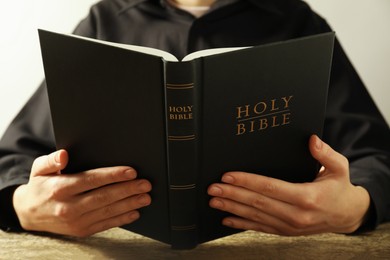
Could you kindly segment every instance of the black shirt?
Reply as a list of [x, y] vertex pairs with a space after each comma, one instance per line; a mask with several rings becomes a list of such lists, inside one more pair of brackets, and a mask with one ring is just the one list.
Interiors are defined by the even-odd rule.
[[[170, 52], [179, 58], [194, 51], [209, 48], [257, 45], [315, 34], [331, 30], [326, 21], [313, 12], [305, 2], [297, 0], [218, 0], [207, 13], [198, 19], [185, 11], [176, 9], [159, 0], [104, 0], [93, 6], [89, 14], [75, 30], [75, 34], [111, 41], [153, 47]], [[360, 185], [367, 189], [371, 197], [371, 209], [367, 225], [374, 226], [390, 219], [390, 133], [389, 128], [338, 42], [336, 41], [328, 100], [328, 105], [323, 140], [349, 159], [351, 180], [356, 185]], [[55, 147], [45, 83], [43, 83], [10, 125], [0, 142], [0, 226], [4, 229], [20, 229], [12, 204], [12, 195], [15, 187], [28, 181], [32, 163], [36, 157], [53, 152]]]

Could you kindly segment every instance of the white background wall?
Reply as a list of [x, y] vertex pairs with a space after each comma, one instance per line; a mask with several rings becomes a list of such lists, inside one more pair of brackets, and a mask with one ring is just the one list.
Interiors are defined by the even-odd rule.
[[[0, 0], [0, 132], [1, 136], [6, 127], [37, 87], [44, 77], [36, 28], [42, 28], [64, 32], [71, 32], [80, 20], [86, 15], [91, 4], [98, 0]], [[390, 0], [308, 0], [307, 2], [328, 21], [336, 32], [341, 42], [364, 81], [388, 122], [390, 122], [390, 7]]]

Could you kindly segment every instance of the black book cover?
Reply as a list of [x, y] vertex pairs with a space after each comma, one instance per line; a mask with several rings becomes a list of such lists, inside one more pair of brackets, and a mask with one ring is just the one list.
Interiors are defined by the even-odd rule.
[[206, 191], [210, 184], [219, 181], [224, 172], [236, 170], [257, 173], [294, 182], [304, 182], [313, 180], [318, 170], [317, 162], [311, 157], [307, 146], [310, 134], [322, 135], [333, 47], [334, 33], [327, 33], [303, 38], [198, 57], [185, 61], [175, 61], [152, 54], [137, 51], [90, 39], [39, 30], [41, 47], [57, 148], [65, 148], [69, 153], [70, 159], [66, 172], [74, 173], [94, 168], [121, 165], [133, 166], [137, 170], [139, 177], [149, 179], [153, 185], [151, 205], [141, 210], [141, 218], [125, 228], [171, 245], [175, 248], [191, 248], [198, 244], [237, 232], [220, 224], [225, 214], [208, 206], [209, 198]]

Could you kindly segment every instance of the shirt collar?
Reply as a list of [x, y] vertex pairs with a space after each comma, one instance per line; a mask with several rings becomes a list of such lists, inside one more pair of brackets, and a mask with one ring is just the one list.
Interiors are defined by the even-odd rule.
[[[221, 7], [225, 5], [231, 4], [240, 1], [247, 1], [259, 8], [265, 11], [280, 15], [282, 12], [277, 3], [279, 1], [271, 0], [217, 0], [212, 6], [210, 10], [210, 11]], [[166, 5], [165, 0], [123, 0], [119, 1], [122, 6], [120, 13], [125, 11], [141, 3], [146, 2], [153, 2], [161, 6], [165, 6]]]
[[[118, 1], [121, 6], [121, 8], [119, 12], [117, 13], [122, 13], [129, 9], [134, 8], [132, 7], [136, 6], [141, 3], [149, 1], [151, 1], [153, 0], [121, 0], [119, 1]], [[153, 2], [157, 2], [159, 1], [154, 0], [153, 1]]]
[[280, 1], [275, 0], [245, 0], [250, 2], [254, 5], [261, 9], [271, 13], [279, 15], [284, 14], [278, 5], [278, 3]]

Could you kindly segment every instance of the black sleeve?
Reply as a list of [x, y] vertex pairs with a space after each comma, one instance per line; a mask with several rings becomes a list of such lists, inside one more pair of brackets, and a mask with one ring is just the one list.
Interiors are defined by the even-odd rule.
[[324, 139], [330, 146], [348, 158], [350, 165], [350, 175], [352, 183], [363, 187], [368, 191], [371, 197], [371, 206], [367, 220], [361, 229], [372, 229], [381, 223], [390, 220], [390, 132], [389, 127], [378, 109], [374, 103], [368, 92], [343, 50], [338, 41], [335, 46], [327, 109], [327, 116], [324, 131]]
[[[56, 150], [48, 100], [45, 81], [44, 81], [34, 94], [11, 123], [0, 140], [0, 229], [10, 231], [18, 231], [22, 230], [14, 210], [12, 200], [14, 190], [20, 185], [28, 182], [31, 168], [33, 161], [39, 156], [48, 154]], [[90, 37], [94, 37], [95, 29], [94, 31], [95, 20], [92, 11], [90, 15], [82, 21], [76, 29], [74, 33]]]
[[28, 182], [29, 177], [32, 164], [35, 158], [41, 155], [50, 153], [54, 151], [55, 147], [49, 109], [45, 87], [43, 83], [11, 123], [0, 141], [0, 210], [1, 214], [0, 221], [0, 227], [5, 230], [19, 228], [18, 222], [14, 220], [12, 216], [16, 217], [13, 212], [12, 199], [13, 191], [17, 186]]
[[[352, 184], [364, 187], [369, 192], [371, 201], [366, 220], [358, 232], [373, 229], [379, 224], [390, 220], [390, 128], [381, 114], [363, 83], [343, 49], [340, 43], [336, 38], [334, 49], [326, 115], [323, 138], [331, 147], [346, 157], [349, 161], [350, 177]], [[324, 19], [312, 11], [308, 11], [307, 3], [295, 20], [308, 16], [299, 27], [307, 28], [306, 31], [319, 33], [333, 31]]]
[[18, 219], [12, 203], [13, 194], [18, 185], [14, 185], [16, 186], [11, 186], [1, 190], [0, 194], [0, 208], [1, 212], [0, 217], [0, 229], [4, 230], [5, 231], [15, 231], [13, 232], [23, 231], [23, 228], [22, 228]]

